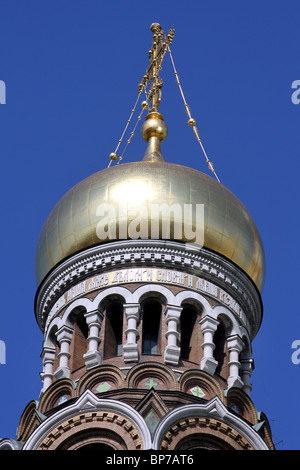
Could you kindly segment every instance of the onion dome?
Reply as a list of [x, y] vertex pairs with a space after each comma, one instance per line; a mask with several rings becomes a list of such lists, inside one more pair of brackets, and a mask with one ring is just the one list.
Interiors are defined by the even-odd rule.
[[[119, 164], [97, 172], [77, 184], [63, 196], [50, 213], [41, 231], [36, 252], [36, 278], [38, 286], [51, 270], [66, 258], [92, 246], [126, 238], [134, 238], [130, 230], [130, 224], [138, 219], [140, 228], [148, 229], [151, 223], [151, 205], [165, 203], [170, 207], [176, 205], [184, 210], [185, 205], [204, 205], [204, 231], [203, 246], [223, 256], [234, 263], [250, 277], [258, 289], [262, 289], [264, 279], [265, 265], [264, 250], [260, 235], [254, 221], [245, 206], [230, 190], [213, 178], [195, 169], [165, 161], [161, 155], [160, 144], [167, 136], [167, 128], [161, 114], [150, 110], [142, 127], [142, 134], [148, 145], [144, 158], [140, 161]], [[189, 242], [183, 230], [181, 235], [174, 232], [169, 238], [182, 242]], [[167, 239], [160, 225], [156, 235], [158, 239]], [[193, 215], [190, 211], [190, 220], [185, 220], [192, 227], [195, 223]], [[142, 233], [140, 238], [150, 238], [150, 233]], [[174, 212], [173, 223], [180, 222]], [[123, 213], [124, 204], [127, 208], [127, 214]], [[103, 222], [106, 215], [106, 223]]]

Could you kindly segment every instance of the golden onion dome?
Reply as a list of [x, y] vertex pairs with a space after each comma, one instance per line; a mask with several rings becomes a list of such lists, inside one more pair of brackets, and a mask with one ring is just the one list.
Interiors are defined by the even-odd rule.
[[[79, 251], [107, 241], [107, 234], [101, 238], [99, 231], [99, 222], [105, 214], [103, 207], [115, 208], [116, 224], [110, 218], [109, 239], [118, 239], [116, 228], [124, 222], [124, 215], [120, 209], [126, 203], [132, 216], [125, 219], [128, 226], [138, 213], [140, 226], [149, 226], [151, 204], [159, 204], [163, 202], [171, 206], [176, 204], [183, 208], [185, 204], [204, 204], [204, 246], [222, 255], [236, 264], [252, 279], [258, 289], [262, 290], [265, 267], [264, 250], [259, 232], [250, 214], [238, 198], [223, 185], [210, 176], [191, 168], [176, 164], [165, 162], [161, 155], [159, 143], [166, 137], [166, 128], [161, 115], [150, 113], [147, 117], [142, 129], [143, 136], [149, 143], [144, 159], [138, 162], [124, 163], [97, 172], [77, 184], [64, 195], [50, 213], [41, 231], [36, 252], [36, 277], [38, 285], [51, 269], [67, 257]], [[180, 241], [188, 241], [183, 231]], [[160, 230], [159, 238], [164, 238]], [[155, 118], [159, 121], [155, 126]]]

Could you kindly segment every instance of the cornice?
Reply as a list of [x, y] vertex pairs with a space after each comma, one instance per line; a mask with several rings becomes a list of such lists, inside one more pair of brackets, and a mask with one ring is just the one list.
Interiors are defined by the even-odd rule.
[[174, 269], [198, 276], [217, 285], [237, 300], [249, 318], [253, 337], [255, 336], [260, 326], [262, 315], [262, 306], [260, 294], [248, 275], [226, 258], [203, 247], [198, 249], [195, 245], [170, 241], [152, 240], [127, 240], [98, 245], [80, 252], [60, 263], [56, 268], [52, 270], [39, 287], [35, 301], [35, 310], [37, 321], [42, 331], [44, 330], [47, 317], [50, 310], [64, 292], [85, 279], [108, 271], [133, 267], [160, 267], [166, 269]]

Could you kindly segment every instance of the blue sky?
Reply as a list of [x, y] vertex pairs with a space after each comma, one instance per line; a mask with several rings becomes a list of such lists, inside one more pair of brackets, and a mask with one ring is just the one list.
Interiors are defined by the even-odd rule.
[[[1, 308], [0, 339], [6, 344], [6, 364], [0, 364], [0, 437], [15, 437], [19, 420], [27, 402], [39, 399], [41, 366], [42, 336], [35, 321], [33, 305], [36, 288], [34, 270], [35, 249], [40, 230], [49, 212], [66, 191], [88, 175], [107, 167], [109, 153], [115, 149], [137, 96], [137, 86], [146, 69], [152, 34], [149, 29], [152, 22], [159, 22], [166, 32], [174, 23], [175, 31], [172, 52], [187, 101], [190, 106], [206, 150], [221, 180], [246, 206], [256, 222], [265, 245], [267, 268], [263, 294], [264, 316], [261, 328], [253, 343], [255, 369], [252, 378], [253, 391], [251, 396], [258, 411], [266, 412], [272, 427], [274, 442], [279, 450], [300, 449], [298, 422], [300, 416], [299, 383], [300, 366], [292, 362], [292, 341], [300, 340], [299, 301], [299, 197], [300, 141], [299, 136], [300, 106], [291, 101], [293, 81], [300, 80], [300, 1], [259, 0], [165, 1], [151, 3], [136, 1], [57, 0], [45, 1], [0, 0], [0, 78], [6, 85], [6, 105], [0, 106], [1, 206]], [[186, 165], [208, 173], [204, 157], [187, 123], [185, 111], [168, 56], [163, 63], [163, 99], [160, 109], [168, 126], [169, 136], [161, 146], [165, 160]], [[124, 163], [141, 159], [146, 148], [138, 131], [124, 156]]]

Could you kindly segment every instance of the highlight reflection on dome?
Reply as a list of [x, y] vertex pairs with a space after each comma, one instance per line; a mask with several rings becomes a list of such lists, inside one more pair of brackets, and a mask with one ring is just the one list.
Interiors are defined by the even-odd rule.
[[[184, 204], [204, 204], [204, 246], [219, 253], [235, 263], [250, 276], [258, 288], [262, 288], [265, 268], [263, 247], [259, 233], [252, 218], [244, 206], [233, 193], [209, 176], [193, 169], [172, 163], [143, 161], [119, 165], [97, 172], [79, 183], [66, 193], [51, 212], [41, 232], [36, 253], [36, 276], [38, 285], [47, 273], [59, 262], [76, 252], [101, 242], [96, 232], [98, 222], [97, 209], [101, 204], [113, 204], [125, 201], [132, 210], [138, 210], [141, 204], [158, 204], [162, 202], [169, 204], [179, 204], [183, 210]], [[141, 222], [148, 223], [149, 211], [145, 216], [147, 220]], [[183, 236], [181, 241], [188, 241]]]

